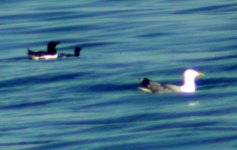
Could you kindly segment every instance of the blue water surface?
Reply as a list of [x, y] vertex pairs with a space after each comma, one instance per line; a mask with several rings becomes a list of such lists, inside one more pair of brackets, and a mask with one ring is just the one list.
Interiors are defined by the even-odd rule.
[[[82, 0], [78, 1], [48, 0], [37, 1], [29, 0], [13, 1], [0, 0], [0, 7], [0, 125], [0, 149], [15, 150], [144, 150], [173, 149], [180, 150], [187, 149], [198, 150], [203, 149], [228, 150], [237, 149], [237, 33], [237, 2], [222, 0], [151, 0], [147, 1], [141, 0], [132, 1], [124, 0]], [[143, 93], [137, 89], [140, 77], [147, 77], [160, 82], [182, 83], [182, 72], [187, 68], [193, 68], [206, 73], [206, 78], [198, 81], [198, 91], [194, 94], [167, 94], [163, 95]], [[72, 53], [75, 46], [83, 46], [81, 58], [60, 59], [53, 61], [33, 61], [27, 58], [27, 47], [36, 50], [45, 50], [48, 42], [53, 40], [60, 41], [58, 52]]]

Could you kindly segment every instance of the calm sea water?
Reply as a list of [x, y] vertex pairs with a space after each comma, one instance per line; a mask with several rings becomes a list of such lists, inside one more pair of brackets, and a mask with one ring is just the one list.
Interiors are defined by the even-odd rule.
[[[133, 1], [97, 0], [65, 1], [61, 0], [35, 1], [30, 0], [12, 1], [1, 0], [0, 5], [0, 98], [0, 150], [126, 150], [191, 149], [198, 150], [203, 149], [228, 150], [237, 149], [237, 33], [237, 1], [215, 0], [210, 1], [204, 0], [152, 0], [148, 1], [140, 0]], [[148, 77], [156, 81], [176, 83], [181, 83], [182, 73], [187, 68], [194, 68], [205, 73], [206, 78], [198, 82], [198, 92], [190, 95], [181, 94], [151, 95], [140, 92], [137, 88], [139, 77]], [[27, 58], [27, 47], [36, 50], [45, 50], [47, 42], [54, 40], [62, 42], [58, 47], [59, 52], [72, 53], [75, 46], [81, 45], [83, 49], [80, 59], [75, 58], [52, 61], [33, 61]]]

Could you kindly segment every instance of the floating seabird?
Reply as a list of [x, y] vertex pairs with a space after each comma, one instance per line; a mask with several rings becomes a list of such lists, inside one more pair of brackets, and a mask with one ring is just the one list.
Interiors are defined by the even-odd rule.
[[204, 77], [204, 73], [198, 72], [195, 70], [191, 69], [187, 69], [184, 73], [183, 75], [184, 81], [183, 85], [179, 86], [170, 84], [162, 84], [152, 81], [147, 78], [145, 78], [141, 79], [141, 82], [139, 88], [142, 91], [149, 93], [194, 93], [196, 90], [195, 79], [202, 77]]
[[79, 57], [80, 56], [80, 52], [82, 48], [80, 47], [75, 47], [74, 52], [74, 54], [71, 54], [59, 53], [59, 56], [57, 56], [63, 58], [72, 57]]
[[29, 49], [28, 50], [28, 56], [34, 60], [41, 60], [39, 59], [50, 60], [57, 59], [58, 55], [56, 48], [56, 46], [61, 42], [54, 41], [52, 41], [48, 43], [47, 48], [47, 52], [43, 51], [41, 51], [35, 52]]

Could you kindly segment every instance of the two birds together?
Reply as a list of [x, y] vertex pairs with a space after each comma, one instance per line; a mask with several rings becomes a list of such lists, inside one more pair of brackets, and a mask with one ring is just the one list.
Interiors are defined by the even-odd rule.
[[41, 51], [35, 52], [29, 49], [28, 50], [28, 56], [34, 60], [53, 60], [58, 58], [59, 57], [63, 58], [70, 57], [79, 57], [80, 55], [81, 47], [75, 47], [74, 52], [74, 54], [70, 54], [60, 53], [57, 52], [56, 47], [60, 42], [54, 41], [52, 41], [48, 43], [47, 47], [47, 51], [45, 52], [46, 51]]
[[[151, 79], [145, 78], [141, 79], [141, 82], [138, 88], [142, 91], [148, 93], [194, 93], [196, 90], [196, 86], [195, 81], [197, 78], [204, 77], [204, 74], [193, 69], [188, 69], [184, 72], [183, 77], [184, 81], [183, 85], [179, 86], [171, 84], [162, 84], [149, 80]], [[61, 42], [57, 42], [54, 41], [50, 42], [49, 41], [47, 48], [47, 52], [41, 51], [35, 52], [29, 49], [28, 52], [29, 57], [30, 57], [34, 60], [41, 60], [39, 59], [48, 60], [56, 59], [59, 57], [63, 58], [68, 57], [79, 57], [80, 55], [81, 47], [75, 47], [74, 52], [74, 54], [57, 53], [56, 46]]]

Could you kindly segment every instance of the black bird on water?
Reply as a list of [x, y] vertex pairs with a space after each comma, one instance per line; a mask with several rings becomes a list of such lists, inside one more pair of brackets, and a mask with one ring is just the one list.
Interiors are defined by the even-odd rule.
[[34, 60], [38, 60], [42, 59], [47, 60], [57, 59], [58, 55], [56, 48], [56, 46], [61, 42], [56, 41], [52, 41], [48, 43], [47, 46], [47, 51], [38, 51], [36, 52], [29, 49], [28, 50], [28, 56]]

